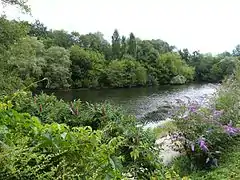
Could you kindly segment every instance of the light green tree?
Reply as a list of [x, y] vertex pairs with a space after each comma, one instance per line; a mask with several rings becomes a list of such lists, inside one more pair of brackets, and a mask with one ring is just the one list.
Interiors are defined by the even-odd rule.
[[71, 85], [69, 83], [71, 76], [70, 68], [71, 64], [70, 57], [70, 53], [65, 49], [62, 47], [54, 46], [46, 50], [45, 58], [46, 62], [46, 66], [44, 70], [44, 77], [48, 78], [49, 82], [48, 87], [53, 89], [60, 88], [67, 88]]

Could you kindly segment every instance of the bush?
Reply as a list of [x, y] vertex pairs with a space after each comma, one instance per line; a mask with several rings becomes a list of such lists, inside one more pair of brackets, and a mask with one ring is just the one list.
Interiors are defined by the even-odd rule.
[[119, 136], [120, 137], [112, 138], [109, 142], [104, 142], [102, 131], [94, 131], [89, 127], [71, 128], [65, 125], [55, 123], [43, 125], [36, 117], [32, 117], [28, 114], [24, 113], [19, 113], [9, 108], [3, 107], [0, 111], [1, 144], [0, 149], [1, 149], [0, 158], [1, 162], [0, 169], [0, 175], [1, 179], [75, 179], [73, 178], [82, 179], [97, 179], [114, 178], [114, 179], [122, 177], [120, 172], [122, 167], [121, 164], [121, 156], [116, 157], [116, 151], [123, 142], [123, 138]]
[[[62, 140], [62, 137], [69, 133], [78, 129], [84, 129], [87, 127], [91, 127], [91, 131], [87, 133], [101, 134], [94, 139], [92, 143], [100, 141], [96, 146], [100, 148], [100, 145], [106, 146], [115, 139], [117, 144], [112, 155], [108, 158], [113, 157], [109, 160], [112, 164], [112, 161], [117, 162], [123, 167], [120, 172], [123, 174], [129, 174], [130, 177], [144, 179], [148, 179], [153, 175], [158, 175], [163, 173], [161, 172], [162, 164], [159, 155], [159, 150], [155, 143], [156, 137], [152, 131], [145, 131], [137, 125], [136, 119], [133, 117], [124, 115], [119, 108], [116, 108], [108, 104], [97, 104], [93, 105], [88, 103], [83, 103], [79, 100], [70, 103], [66, 103], [52, 95], [50, 96], [43, 94], [32, 97], [31, 93], [19, 92], [11, 96], [6, 97], [4, 102], [12, 102], [13, 109], [21, 113], [30, 113], [31, 116], [37, 116], [43, 124], [42, 127], [49, 129], [44, 132], [44, 139], [47, 141], [45, 145], [47, 147], [43, 151], [47, 153], [66, 144], [65, 140]], [[102, 167], [94, 168], [97, 171], [102, 168], [106, 168], [104, 164], [97, 164]], [[100, 170], [101, 172], [95, 172], [105, 176], [106, 176], [107, 172]], [[76, 165], [71, 162], [67, 166], [71, 169]], [[53, 140], [59, 140], [59, 138], [63, 141], [53, 144]], [[89, 152], [95, 153], [97, 157], [102, 156], [96, 152]], [[110, 171], [113, 173], [118, 173], [118, 169], [115, 168], [116, 171]], [[31, 137], [35, 137], [40, 135], [28, 135]], [[82, 154], [80, 153], [76, 158], [79, 159]], [[60, 128], [60, 130], [55, 130], [50, 128]], [[85, 139], [91, 135], [84, 135]], [[74, 156], [74, 147], [71, 155]], [[58, 123], [64, 123], [68, 125], [58, 124]], [[81, 148], [80, 147], [76, 144], [76, 148]], [[33, 126], [32, 131], [36, 130]], [[19, 132], [23, 131], [20, 127]], [[89, 153], [86, 158], [91, 156]], [[80, 170], [77, 168], [76, 172]], [[80, 130], [84, 132], [86, 130]], [[101, 152], [102, 149], [98, 150]]]

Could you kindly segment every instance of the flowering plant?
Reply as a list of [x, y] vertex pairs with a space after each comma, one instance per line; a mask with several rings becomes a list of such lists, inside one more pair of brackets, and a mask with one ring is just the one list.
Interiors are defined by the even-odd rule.
[[173, 118], [178, 130], [174, 134], [175, 141], [180, 142], [181, 146], [180, 150], [188, 157], [191, 162], [191, 167], [201, 168], [205, 168], [218, 165], [218, 159], [223, 150], [227, 148], [230, 144], [234, 137], [239, 135], [240, 129], [234, 126], [230, 120], [227, 124], [220, 120], [224, 117], [224, 110], [217, 110], [214, 105], [203, 106], [198, 102], [191, 102], [189, 99], [188, 103], [181, 102], [181, 104], [178, 108], [178, 113], [175, 114]]

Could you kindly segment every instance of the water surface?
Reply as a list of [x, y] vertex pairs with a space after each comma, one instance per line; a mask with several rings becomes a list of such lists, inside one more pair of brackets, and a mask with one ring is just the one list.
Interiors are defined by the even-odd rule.
[[149, 87], [133, 88], [107, 89], [93, 90], [81, 90], [83, 89], [78, 90], [58, 91], [45, 91], [48, 93], [53, 93], [59, 98], [69, 101], [76, 99], [80, 99], [83, 101], [87, 101], [93, 103], [103, 102], [107, 101], [115, 105], [120, 106], [128, 113], [135, 115], [138, 118], [142, 118], [147, 114], [157, 110], [160, 107], [167, 102], [173, 102], [177, 99], [186, 100], [188, 96], [193, 100], [199, 100], [203, 97], [210, 96], [215, 92], [218, 85], [210, 84], [190, 84], [192, 85], [170, 86]]

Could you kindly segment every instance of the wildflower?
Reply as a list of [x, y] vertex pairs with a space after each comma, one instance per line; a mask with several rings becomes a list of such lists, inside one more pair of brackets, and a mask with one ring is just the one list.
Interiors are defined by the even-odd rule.
[[231, 126], [233, 125], [230, 123], [229, 124], [224, 126], [224, 129], [227, 134], [231, 135], [235, 135], [239, 132], [239, 128], [235, 128]]
[[195, 151], [195, 147], [194, 144], [191, 144], [191, 149], [193, 153]]
[[192, 112], [196, 112], [197, 109], [196, 106], [192, 105], [189, 107], [189, 111]]
[[197, 110], [198, 103], [196, 102], [195, 102], [191, 104], [188, 109], [189, 109], [190, 112], [196, 112]]
[[199, 145], [201, 149], [205, 152], [209, 150], [208, 149], [205, 141], [202, 137], [199, 141]]

